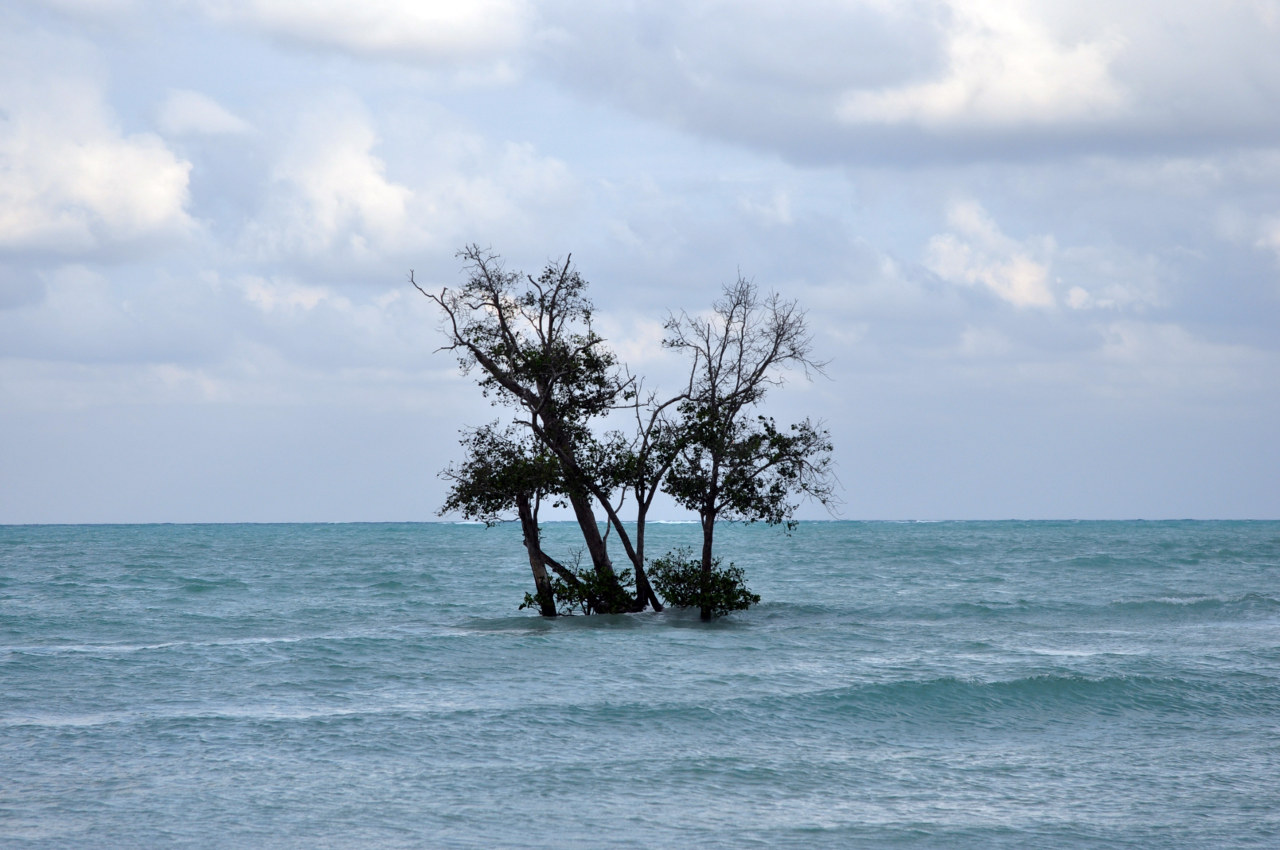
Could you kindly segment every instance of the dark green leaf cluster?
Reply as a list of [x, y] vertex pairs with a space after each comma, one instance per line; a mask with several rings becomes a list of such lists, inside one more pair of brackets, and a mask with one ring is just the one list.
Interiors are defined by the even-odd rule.
[[771, 417], [761, 416], [749, 419], [690, 402], [686, 406], [678, 454], [667, 477], [664, 489], [683, 507], [727, 521], [794, 526], [791, 516], [798, 504], [794, 497], [804, 496], [826, 501], [831, 492], [829, 432], [806, 419], [781, 431]]
[[714, 558], [705, 584], [701, 559], [694, 557], [691, 548], [680, 547], [651, 562], [649, 572], [654, 587], [667, 603], [675, 607], [708, 609], [714, 618], [760, 603], [760, 597], [747, 588], [743, 571], [732, 563], [724, 567], [720, 558]]
[[[549, 589], [558, 613], [562, 616], [581, 614], [585, 615], [623, 610], [634, 593], [634, 572], [629, 568], [618, 573], [616, 582], [605, 581], [592, 569], [578, 568], [571, 571], [577, 580], [571, 583], [558, 578], [551, 581]], [[524, 600], [518, 609], [540, 609], [541, 601], [538, 595], [526, 592]]]
[[452, 483], [442, 511], [460, 513], [463, 517], [491, 525], [508, 519], [522, 497], [535, 502], [563, 489], [560, 467], [553, 457], [525, 431], [496, 422], [464, 431], [461, 443], [465, 451], [464, 460], [458, 464], [451, 464], [441, 475]]

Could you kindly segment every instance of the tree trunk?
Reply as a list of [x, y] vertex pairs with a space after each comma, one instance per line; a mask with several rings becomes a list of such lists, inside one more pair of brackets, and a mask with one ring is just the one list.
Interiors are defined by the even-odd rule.
[[606, 607], [601, 613], [623, 613], [632, 610], [634, 602], [621, 586], [607, 552], [607, 547], [592, 509], [590, 497], [580, 491], [569, 495], [569, 499], [579, 525], [596, 573], [605, 581], [610, 599], [603, 600]]
[[517, 506], [530, 565], [535, 580], [536, 594], [543, 617], [557, 617], [555, 601], [547, 572], [545, 558], [540, 546], [540, 535], [536, 518], [533, 513], [529, 497], [520, 493], [517, 497]]
[[583, 537], [595, 571], [605, 583], [610, 599], [606, 601], [606, 609], [600, 613], [623, 613], [634, 609], [634, 600], [621, 588], [607, 551], [607, 546], [599, 528], [591, 503], [592, 498], [582, 480], [582, 474], [575, 462], [572, 443], [565, 435], [563, 424], [547, 411], [541, 413], [543, 421], [542, 428], [535, 430], [543, 441], [561, 461], [568, 483], [568, 498]]
[[707, 511], [702, 516], [703, 540], [701, 559], [701, 571], [700, 588], [701, 608], [700, 613], [702, 621], [710, 621], [712, 617], [712, 611], [710, 603], [713, 539], [715, 520], [715, 512]]
[[636, 523], [636, 535], [633, 558], [634, 562], [636, 579], [636, 610], [643, 610], [646, 604], [650, 604], [655, 612], [663, 611], [663, 606], [656, 595], [648, 578], [644, 565], [645, 524], [647, 515], [647, 505], [637, 497], [639, 506], [637, 510]]
[[636, 597], [634, 610], [642, 611], [647, 604], [652, 606], [654, 612], [661, 612], [664, 608], [652, 586], [642, 565], [638, 565], [636, 569]]
[[599, 526], [590, 503], [590, 497], [580, 493], [572, 493], [569, 498], [595, 570], [603, 576], [613, 576], [612, 563], [608, 556], [606, 544], [599, 530]]

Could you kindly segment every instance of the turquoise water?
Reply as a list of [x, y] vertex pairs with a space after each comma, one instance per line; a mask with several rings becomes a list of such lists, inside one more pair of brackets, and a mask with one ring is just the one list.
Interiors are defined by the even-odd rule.
[[[790, 539], [766, 528], [725, 528], [723, 553], [745, 568], [762, 605], [706, 626], [688, 611], [546, 621], [515, 609], [530, 582], [516, 529], [444, 524], [0, 527], [0, 847], [805, 847], [1179, 847], [1280, 847], [1280, 523], [832, 523], [804, 524]], [[696, 538], [693, 525], [651, 528], [651, 552]], [[570, 541], [572, 527], [553, 525], [548, 534]]]

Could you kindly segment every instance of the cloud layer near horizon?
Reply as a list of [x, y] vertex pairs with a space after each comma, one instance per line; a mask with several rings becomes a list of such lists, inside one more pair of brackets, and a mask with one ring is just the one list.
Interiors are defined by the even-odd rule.
[[571, 252], [590, 281], [609, 337], [637, 369], [661, 377], [673, 368], [654, 343], [666, 310], [703, 309], [738, 271], [807, 305], [832, 380], [794, 384], [776, 398], [779, 414], [819, 415], [833, 427], [851, 517], [1120, 516], [1279, 516], [1280, 424], [1280, 1], [1056, 4], [1042, 0], [751, 3], [593, 4], [568, 0], [439, 3], [20, 0], [0, 13], [0, 455], [0, 521], [295, 519], [429, 519], [441, 498], [433, 473], [453, 456], [455, 428], [493, 415], [437, 347], [432, 311], [404, 282], [408, 268], [434, 287], [457, 282], [456, 248], [470, 241], [491, 245], [526, 270]]

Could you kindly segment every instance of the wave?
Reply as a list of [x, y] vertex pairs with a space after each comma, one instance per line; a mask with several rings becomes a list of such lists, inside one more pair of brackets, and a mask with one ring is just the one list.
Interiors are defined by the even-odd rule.
[[1157, 596], [1148, 598], [1120, 599], [1094, 604], [1027, 599], [967, 601], [945, 604], [934, 608], [918, 606], [900, 611], [925, 620], [977, 617], [1026, 616], [1062, 614], [1087, 617], [1126, 615], [1141, 615], [1154, 618], [1179, 617], [1220, 614], [1233, 616], [1280, 613], [1280, 598], [1253, 592], [1228, 596], [1194, 594]]
[[15, 655], [53, 656], [62, 655], [111, 655], [141, 653], [178, 649], [193, 649], [301, 643], [305, 642], [361, 639], [380, 636], [375, 634], [363, 632], [357, 633], [277, 636], [265, 636], [200, 640], [178, 640], [149, 643], [52, 644], [48, 645], [16, 645], [0, 646], [0, 652]]
[[1233, 616], [1280, 613], [1280, 599], [1262, 593], [1252, 592], [1228, 597], [1195, 594], [1164, 596], [1145, 599], [1114, 601], [1107, 606], [1110, 611], [1131, 614], [1183, 617], [1194, 615], [1228, 614]]
[[202, 593], [226, 589], [245, 590], [249, 589], [249, 585], [240, 579], [232, 578], [211, 579], [199, 577], [181, 577], [182, 590], [192, 593]]
[[913, 739], [1032, 732], [1094, 724], [1137, 723], [1150, 730], [1188, 730], [1202, 727], [1208, 717], [1237, 726], [1268, 725], [1280, 712], [1280, 679], [1254, 673], [1204, 679], [1187, 676], [1111, 676], [1039, 675], [988, 681], [955, 677], [852, 683], [836, 688], [782, 692], [765, 681], [706, 690], [685, 693], [653, 681], [651, 688], [584, 693], [477, 693], [463, 683], [389, 697], [366, 694], [360, 699], [272, 700], [182, 705], [120, 706], [118, 710], [53, 712], [28, 709], [0, 717], [0, 728], [54, 729], [122, 728], [127, 733], [238, 727], [369, 729], [371, 724], [448, 738], [459, 730], [527, 732], [529, 723], [555, 730], [627, 727], [647, 730], [652, 735], [724, 735], [727, 729], [749, 729], [760, 735], [898, 735], [906, 729]]
[[1217, 716], [1270, 717], [1280, 710], [1280, 680], [1242, 673], [1229, 682], [1220, 677], [1212, 682], [1179, 677], [1129, 676], [1094, 677], [1045, 674], [1006, 680], [985, 681], [947, 677], [918, 681], [854, 685], [811, 695], [815, 712], [877, 720], [990, 721], [993, 717], [1047, 723], [1086, 716], [1107, 717], [1135, 714], [1201, 719], [1208, 711]]
[[132, 710], [64, 715], [48, 714], [14, 715], [0, 719], [0, 728], [28, 727], [49, 728], [92, 728], [108, 726], [132, 725], [211, 723], [280, 723], [326, 721], [375, 717], [437, 716], [451, 711], [472, 712], [476, 710], [443, 702], [435, 705], [379, 705], [352, 707], [254, 705], [232, 706], [193, 711], [142, 711]]
[[759, 606], [760, 613], [774, 620], [790, 617], [836, 616], [868, 623], [919, 622], [940, 622], [974, 620], [1006, 620], [1013, 618], [1020, 622], [1030, 622], [1043, 618], [1058, 619], [1066, 617], [1087, 621], [1124, 619], [1166, 622], [1194, 619], [1217, 620], [1266, 618], [1280, 615], [1280, 598], [1261, 593], [1252, 592], [1227, 596], [1189, 594], [1155, 596], [1147, 598], [1117, 599], [1088, 603], [1070, 600], [1025, 598], [965, 600], [935, 604], [917, 603], [882, 605], [867, 605], [767, 602]]

